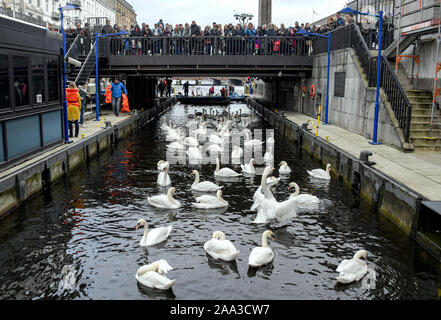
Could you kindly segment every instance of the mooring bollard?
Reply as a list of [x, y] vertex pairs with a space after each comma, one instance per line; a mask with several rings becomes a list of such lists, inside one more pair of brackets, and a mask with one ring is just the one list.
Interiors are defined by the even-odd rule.
[[364, 150], [360, 152], [359, 161], [369, 166], [375, 165], [377, 163], [370, 161], [369, 160], [369, 156], [372, 156], [373, 154], [373, 153], [369, 151]]
[[106, 121], [105, 124], [106, 124], [106, 128], [110, 128], [111, 126], [111, 121]]

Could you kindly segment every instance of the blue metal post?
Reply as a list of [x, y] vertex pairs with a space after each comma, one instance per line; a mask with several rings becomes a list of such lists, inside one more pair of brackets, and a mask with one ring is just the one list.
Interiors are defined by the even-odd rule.
[[377, 73], [377, 77], [376, 98], [375, 110], [374, 123], [373, 136], [373, 140], [371, 144], [379, 144], [377, 140], [378, 130], [378, 124], [379, 102], [379, 94], [381, 75], [381, 60], [382, 38], [382, 31], [383, 15], [383, 11], [379, 11], [379, 35], [378, 52]]
[[328, 124], [328, 116], [329, 98], [329, 88], [330, 70], [330, 64], [331, 46], [331, 33], [328, 33], [328, 59], [327, 78], [327, 86], [326, 101], [325, 120], [325, 124]]
[[66, 52], [66, 36], [65, 31], [63, 26], [63, 22], [64, 16], [62, 8], [59, 8], [61, 21], [61, 29], [60, 29], [63, 36], [63, 94], [63, 108], [64, 130], [64, 139], [65, 143], [69, 143], [73, 142], [69, 140], [68, 127], [68, 117], [66, 92], [67, 84], [67, 70], [65, 58]]
[[96, 33], [95, 38], [95, 51], [96, 59], [95, 63], [96, 73], [96, 120], [94, 121], [99, 121], [99, 108], [100, 100], [99, 102], [100, 92], [99, 72], [98, 57], [99, 37], [98, 33]]

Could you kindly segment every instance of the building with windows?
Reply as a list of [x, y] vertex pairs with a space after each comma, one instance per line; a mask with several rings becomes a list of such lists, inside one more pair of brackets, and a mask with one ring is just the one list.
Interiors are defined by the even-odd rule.
[[133, 7], [127, 1], [123, 0], [114, 0], [116, 11], [116, 24], [117, 24], [122, 27], [126, 25], [129, 29], [132, 24], [133, 26], [137, 24], [136, 17], [137, 16]]

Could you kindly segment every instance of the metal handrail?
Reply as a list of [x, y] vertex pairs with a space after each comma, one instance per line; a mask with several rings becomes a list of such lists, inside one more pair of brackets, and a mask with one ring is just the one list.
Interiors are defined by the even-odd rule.
[[[83, 63], [83, 64], [74, 82], [77, 84], [82, 73], [88, 64], [87, 62], [92, 58], [92, 56], [93, 53], [95, 53], [96, 43], [97, 42], [95, 42], [92, 47], [88, 55]], [[93, 57], [94, 60], [96, 58], [94, 57]]]
[[71, 45], [68, 50], [64, 58], [67, 59], [65, 58], [69, 57], [69, 55], [76, 44], [79, 40], [81, 36], [80, 33], [76, 36], [76, 37]]

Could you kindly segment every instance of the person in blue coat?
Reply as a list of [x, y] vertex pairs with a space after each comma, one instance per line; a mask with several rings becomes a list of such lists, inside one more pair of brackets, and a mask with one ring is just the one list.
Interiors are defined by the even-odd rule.
[[119, 113], [121, 109], [122, 95], [124, 92], [127, 96], [127, 92], [126, 88], [122, 82], [120, 82], [118, 78], [115, 78], [114, 81], [111, 86], [112, 100], [112, 106], [114, 110], [116, 116], [119, 117]]

